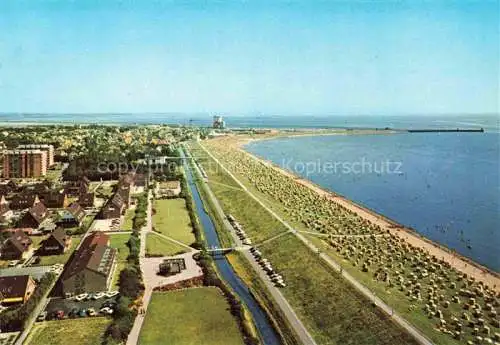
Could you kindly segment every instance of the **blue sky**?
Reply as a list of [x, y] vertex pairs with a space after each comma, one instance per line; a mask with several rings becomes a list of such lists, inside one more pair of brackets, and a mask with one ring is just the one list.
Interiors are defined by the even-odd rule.
[[200, 2], [150, 1], [60, 1], [16, 0], [0, 2], [0, 112], [220, 112], [234, 114], [371, 114], [470, 113], [499, 112], [499, 1], [294, 1]]

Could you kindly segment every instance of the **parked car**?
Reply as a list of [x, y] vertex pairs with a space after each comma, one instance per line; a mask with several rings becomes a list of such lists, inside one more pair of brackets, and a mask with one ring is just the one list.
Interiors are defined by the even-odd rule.
[[107, 300], [109, 301], [105, 301], [101, 306], [101, 309], [107, 307], [112, 309], [116, 309], [117, 305], [117, 303], [113, 300]]
[[86, 300], [89, 296], [89, 294], [85, 293], [78, 295], [75, 297], [75, 300], [80, 301]]
[[117, 291], [110, 291], [105, 293], [106, 297], [111, 298], [116, 296], [120, 293]]
[[58, 310], [54, 312], [54, 318], [59, 319], [63, 319], [65, 314], [63, 310]]
[[68, 317], [71, 318], [73, 318], [78, 316], [79, 310], [78, 308], [74, 308], [68, 313]]
[[13, 260], [9, 261], [8, 265], [9, 267], [13, 267], [17, 265], [19, 261], [17, 260]]
[[106, 293], [102, 292], [101, 292], [94, 294], [92, 297], [92, 299], [96, 300], [106, 296]]
[[80, 310], [78, 314], [79, 317], [85, 317], [87, 314], [87, 310], [84, 308]]
[[114, 310], [108, 307], [105, 307], [100, 309], [100, 313], [107, 315], [109, 315], [113, 314]]
[[37, 318], [37, 321], [45, 321], [45, 320], [47, 316], [47, 311], [44, 311], [40, 313]]
[[96, 316], [97, 314], [94, 308], [89, 308], [87, 311], [88, 315], [91, 316]]

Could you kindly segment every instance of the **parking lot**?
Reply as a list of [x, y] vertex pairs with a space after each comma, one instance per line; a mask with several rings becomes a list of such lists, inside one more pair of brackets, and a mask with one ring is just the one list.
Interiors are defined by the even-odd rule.
[[104, 231], [102, 232], [111, 231], [118, 231], [120, 230], [121, 220], [120, 218], [113, 218], [111, 219], [95, 219], [93, 223], [90, 231]]
[[[112, 304], [116, 305], [118, 296], [114, 296], [116, 297], [110, 298], [105, 297], [95, 300], [90, 299], [83, 301], [78, 301], [73, 298], [69, 299], [65, 298], [51, 298], [45, 309], [47, 313], [46, 319], [54, 319], [57, 312], [62, 311], [63, 318], [72, 317], [84, 317], [88, 316], [87, 309], [92, 308], [98, 313], [104, 304]], [[79, 315], [74, 315], [73, 311], [78, 311]]]

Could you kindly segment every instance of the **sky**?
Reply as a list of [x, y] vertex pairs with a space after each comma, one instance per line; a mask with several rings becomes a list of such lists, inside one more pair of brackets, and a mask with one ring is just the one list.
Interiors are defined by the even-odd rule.
[[296, 1], [104, 1], [6, 0], [0, 2], [0, 112], [104, 113], [109, 112], [217, 112], [234, 115], [241, 114], [428, 114], [499, 113], [499, 1], [316, 1], [312, 0]]

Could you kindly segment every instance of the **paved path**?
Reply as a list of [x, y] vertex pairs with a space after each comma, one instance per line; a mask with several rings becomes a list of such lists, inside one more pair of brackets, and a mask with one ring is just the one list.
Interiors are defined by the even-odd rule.
[[371, 237], [379, 237], [390, 236], [387, 234], [343, 234], [345, 235], [337, 234], [328, 234], [311, 231], [306, 231], [298, 230], [299, 233], [303, 233], [312, 235], [320, 237], [342, 238], [353, 238], [360, 237], [358, 238]]
[[[289, 323], [301, 341], [302, 344], [307, 345], [316, 345], [316, 343], [293, 309], [278, 288], [272, 283], [264, 270], [260, 266], [248, 250], [242, 250], [241, 252], [248, 261], [264, 283], [267, 289], [287, 319]], [[244, 247], [235, 232], [231, 224], [227, 219], [223, 210], [219, 202], [205, 181], [203, 185], [214, 206], [216, 211], [222, 220], [226, 230], [230, 233], [237, 248]], [[284, 234], [279, 234], [280, 236]]]
[[342, 276], [348, 280], [355, 288], [372, 301], [376, 305], [388, 314], [402, 327], [416, 339], [420, 344], [427, 345], [432, 345], [433, 343], [424, 335], [398, 314], [389, 306], [348, 273], [344, 270], [342, 270], [341, 266], [330, 257], [324, 253], [321, 253], [319, 249], [314, 245], [303, 235], [297, 231], [272, 210], [257, 197], [241, 182], [215, 157], [200, 143], [200, 147], [230, 176], [236, 181], [236, 183], [275, 218], [308, 247], [313, 251], [320, 254], [319, 255], [323, 260], [333, 268], [341, 272]]
[[186, 244], [174, 239], [173, 238], [166, 235], [165, 234], [154, 231], [153, 232], [154, 234], [159, 236], [167, 240], [177, 244], [190, 250], [190, 251], [194, 251], [194, 249]]

